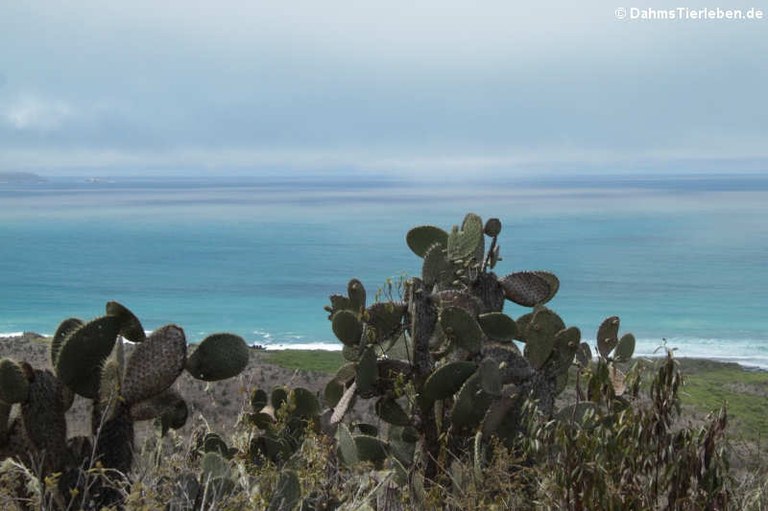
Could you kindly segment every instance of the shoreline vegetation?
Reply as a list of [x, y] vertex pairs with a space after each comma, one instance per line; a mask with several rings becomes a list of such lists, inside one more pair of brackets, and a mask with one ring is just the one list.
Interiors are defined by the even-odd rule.
[[[249, 365], [241, 375], [229, 382], [222, 382], [208, 390], [205, 384], [191, 378], [181, 378], [177, 384], [182, 394], [190, 396], [191, 417], [204, 417], [211, 427], [225, 434], [230, 433], [243, 409], [248, 407], [249, 392], [252, 387], [269, 388], [279, 385], [302, 386], [321, 394], [327, 381], [345, 362], [341, 351], [313, 349], [266, 350], [252, 347]], [[703, 421], [706, 416], [726, 403], [729, 417], [729, 435], [732, 440], [758, 450], [768, 437], [768, 371], [758, 368], [745, 367], [733, 362], [684, 357], [678, 358], [685, 383], [681, 393], [684, 419], [696, 423]], [[28, 362], [36, 367], [51, 369], [48, 354], [51, 338], [28, 332], [20, 336], [0, 338], [0, 356]], [[83, 415], [75, 413], [70, 427], [73, 431], [86, 433], [89, 426], [83, 402]], [[630, 366], [636, 361], [649, 368], [662, 356], [653, 358], [639, 357], [625, 365]], [[766, 457], [766, 453], [760, 452], [760, 457]], [[152, 423], [146, 423], [148, 431]]]

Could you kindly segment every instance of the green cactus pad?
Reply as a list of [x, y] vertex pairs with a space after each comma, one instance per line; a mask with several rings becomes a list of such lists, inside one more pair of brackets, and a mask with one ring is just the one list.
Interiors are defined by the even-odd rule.
[[477, 371], [477, 363], [466, 361], [455, 361], [444, 365], [435, 370], [427, 379], [423, 388], [422, 394], [425, 398], [435, 401], [449, 398], [455, 394], [469, 377]]
[[482, 353], [485, 358], [489, 358], [494, 360], [498, 363], [501, 379], [503, 384], [520, 384], [531, 378], [535, 372], [528, 361], [514, 344], [508, 343], [503, 344], [497, 343], [486, 343], [483, 347]]
[[359, 345], [363, 330], [363, 326], [355, 313], [347, 310], [340, 310], [333, 315], [332, 322], [332, 330], [338, 339], [347, 346], [355, 346]]
[[6, 439], [8, 431], [8, 422], [12, 408], [12, 405], [8, 404], [4, 402], [0, 401], [0, 444], [5, 448]]
[[548, 309], [540, 309], [534, 315], [526, 330], [526, 339], [525, 354], [534, 369], [540, 369], [548, 359], [553, 350], [555, 343], [555, 337], [558, 332], [563, 329], [563, 322], [555, 313]]
[[555, 340], [553, 352], [554, 361], [553, 370], [558, 373], [566, 372], [573, 362], [576, 353], [580, 345], [581, 335], [580, 330], [576, 327], [569, 327], [558, 332], [555, 336]]
[[361, 281], [357, 279], [351, 279], [349, 282], [347, 287], [350, 303], [354, 311], [358, 312], [362, 310], [366, 307], [366, 291]]
[[514, 431], [505, 431], [502, 425], [508, 425], [510, 422], [508, 418], [516, 403], [515, 396], [503, 396], [491, 404], [482, 420], [480, 433], [482, 438], [487, 439], [494, 435], [504, 438], [510, 433]]
[[105, 421], [100, 429], [95, 450], [99, 458], [104, 466], [125, 473], [129, 473], [133, 462], [134, 446], [134, 423], [130, 416], [128, 407], [120, 403], [117, 407], [113, 418]]
[[625, 362], [630, 360], [634, 353], [636, 341], [634, 336], [630, 332], [621, 337], [615, 349], [614, 358], [619, 362]]
[[90, 399], [97, 399], [102, 365], [113, 349], [120, 329], [120, 321], [115, 316], [105, 316], [88, 322], [70, 333], [63, 342], [56, 358], [56, 373], [60, 380], [78, 394]]
[[375, 331], [377, 340], [381, 341], [395, 335], [398, 335], [402, 328], [403, 318], [406, 312], [407, 308], [404, 303], [388, 302], [380, 302], [372, 305], [366, 310], [366, 323], [370, 325]]
[[378, 369], [376, 361], [377, 359], [373, 346], [370, 346], [363, 351], [357, 366], [356, 380], [358, 393], [363, 397], [371, 397], [378, 378]]
[[127, 363], [121, 395], [128, 404], [139, 402], [162, 392], [172, 385], [184, 369], [186, 359], [187, 345], [184, 333], [180, 327], [173, 325], [168, 325], [154, 331], [145, 342], [137, 345]]
[[490, 312], [492, 313], [481, 314], [478, 318], [478, 322], [485, 335], [492, 340], [512, 342], [515, 338], [517, 334], [517, 329], [515, 321], [504, 313], [498, 312]]
[[271, 415], [265, 412], [254, 412], [256, 413], [247, 414], [248, 421], [259, 429], [264, 430], [269, 430], [275, 422], [275, 418]]
[[361, 355], [362, 349], [358, 346], [344, 345], [342, 349], [342, 355], [344, 359], [350, 362], [357, 362]]
[[68, 318], [59, 325], [52, 339], [51, 344], [50, 351], [51, 365], [55, 368], [61, 346], [67, 336], [75, 330], [84, 325], [83, 321], [77, 318]]
[[275, 492], [266, 511], [292, 511], [296, 509], [301, 502], [301, 488], [300, 479], [294, 470], [285, 470], [281, 472]]
[[184, 399], [178, 396], [178, 399], [165, 409], [158, 419], [160, 424], [162, 435], [165, 435], [169, 428], [176, 430], [181, 428], [185, 425], [189, 415], [189, 409]]
[[139, 343], [146, 340], [146, 335], [143, 326], [137, 317], [126, 307], [116, 301], [111, 301], [106, 303], [106, 314], [112, 316], [119, 318], [121, 324], [119, 333], [126, 339], [132, 342]]
[[486, 393], [493, 396], [500, 396], [502, 389], [502, 379], [499, 362], [490, 358], [486, 358], [481, 363], [478, 370], [479, 371], [482, 390]]
[[482, 331], [476, 320], [467, 312], [463, 309], [456, 307], [449, 307], [441, 311], [439, 319], [442, 329], [448, 338], [454, 341], [456, 345], [466, 350], [471, 353], [476, 353], [481, 350], [482, 335]]
[[387, 456], [387, 444], [375, 437], [367, 435], [353, 435], [359, 461], [364, 462], [371, 462], [377, 465], [386, 460]]
[[507, 299], [522, 306], [531, 307], [545, 303], [554, 296], [549, 280], [535, 272], [516, 272], [503, 277], [500, 281]]
[[483, 223], [481, 218], [477, 215], [473, 213], [468, 213], [464, 220], [460, 231], [455, 225], [448, 237], [447, 244], [448, 258], [452, 260], [462, 259], [461, 260], [473, 257], [477, 258], [479, 251], [481, 260], [484, 242], [483, 233]]
[[443, 230], [437, 227], [427, 225], [413, 228], [406, 234], [406, 242], [409, 248], [419, 257], [425, 257], [428, 250], [436, 244], [442, 247], [446, 247], [448, 240], [448, 234]]
[[480, 423], [493, 399], [493, 397], [482, 390], [481, 374], [477, 371], [464, 382], [456, 397], [455, 403], [451, 412], [451, 421], [453, 426], [459, 429], [473, 427]]
[[123, 376], [122, 369], [116, 359], [111, 356], [103, 363], [100, 380], [98, 402], [104, 412], [110, 417], [119, 398]]
[[13, 360], [3, 357], [0, 361], [0, 401], [7, 405], [11, 405], [15, 403], [21, 403], [27, 401], [29, 393], [29, 383], [20, 365]]
[[528, 326], [533, 318], [534, 312], [530, 312], [520, 316], [515, 322], [517, 327], [515, 339], [524, 343], [526, 342], [526, 338], [525, 333], [527, 330]]
[[264, 390], [260, 389], [254, 389], [251, 394], [250, 402], [251, 406], [253, 412], [258, 412], [268, 404], [269, 399], [267, 394]]
[[221, 436], [215, 433], [206, 433], [199, 445], [200, 451], [204, 453], [216, 453], [222, 456], [228, 456], [229, 449], [226, 443]]
[[346, 310], [355, 311], [352, 303], [348, 297], [342, 295], [334, 294], [329, 297], [331, 304], [329, 312], [334, 313], [341, 310]]
[[422, 267], [422, 278], [426, 286], [430, 288], [436, 284], [444, 284], [453, 280], [454, 276], [454, 266], [447, 258], [446, 252], [444, 246], [439, 244], [435, 244], [429, 248], [424, 256], [424, 261]]
[[140, 402], [134, 404], [129, 407], [129, 413], [132, 420], [139, 421], [151, 420], [161, 416], [167, 410], [173, 408], [180, 401], [184, 399], [175, 391], [171, 389], [167, 389], [159, 394], [158, 394]]
[[616, 316], [612, 316], [603, 321], [598, 329], [597, 336], [597, 344], [598, 350], [603, 357], [607, 358], [612, 350], [615, 348], [618, 343], [618, 333], [620, 325], [620, 319]]
[[335, 379], [331, 379], [326, 385], [323, 393], [324, 401], [326, 405], [332, 408], [336, 406], [343, 395], [345, 390], [345, 386]]
[[249, 350], [244, 340], [235, 334], [221, 333], [206, 337], [188, 359], [186, 365], [186, 369], [193, 377], [205, 381], [216, 381], [230, 378], [238, 375], [247, 367], [249, 359]]
[[442, 308], [457, 307], [467, 311], [472, 317], [476, 317], [483, 309], [483, 304], [481, 300], [473, 295], [465, 292], [454, 290], [444, 290], [435, 294]]
[[576, 352], [575, 357], [577, 361], [581, 367], [587, 367], [592, 359], [592, 352], [589, 344], [585, 342], [581, 342]]
[[23, 426], [29, 440], [36, 450], [43, 454], [47, 471], [57, 471], [61, 469], [67, 458], [68, 453], [66, 448], [67, 426], [62, 401], [62, 386], [58, 379], [48, 370], [34, 370], [32, 380], [29, 384], [28, 399], [21, 405], [21, 414]]
[[343, 385], [346, 386], [353, 380], [355, 379], [357, 371], [357, 365], [350, 362], [341, 367], [335, 374], [334, 379]]
[[354, 425], [354, 428], [358, 430], [361, 434], [373, 437], [377, 437], [379, 433], [378, 428], [372, 424], [361, 422], [359, 422]]
[[229, 461], [226, 457], [216, 450], [207, 450], [201, 459], [200, 464], [202, 472], [202, 480], [204, 484], [209, 480], [220, 477], [226, 477], [230, 475], [231, 470]]
[[279, 410], [284, 404], [288, 402], [289, 392], [285, 387], [281, 386], [277, 386], [272, 389], [270, 397], [270, 401], [275, 411]]
[[491, 218], [486, 221], [484, 228], [484, 232], [487, 236], [494, 237], [499, 235], [502, 229], [502, 225], [501, 221], [497, 218]]
[[395, 399], [388, 397], [382, 397], [375, 403], [375, 412], [379, 418], [390, 424], [400, 426], [406, 426], [410, 424], [410, 417], [397, 402]]
[[306, 419], [316, 417], [320, 412], [320, 405], [319, 401], [314, 393], [305, 388], [299, 387], [293, 389], [289, 395], [289, 400], [293, 408], [293, 415], [299, 417]]
[[346, 424], [341, 423], [338, 427], [336, 434], [336, 438], [338, 447], [338, 451], [342, 460], [346, 465], [351, 466], [359, 462], [355, 440]]
[[546, 303], [550, 301], [557, 293], [560, 287], [560, 283], [558, 277], [553, 273], [545, 271], [534, 271], [535, 274], [547, 281], [550, 288], [550, 295], [541, 303]]

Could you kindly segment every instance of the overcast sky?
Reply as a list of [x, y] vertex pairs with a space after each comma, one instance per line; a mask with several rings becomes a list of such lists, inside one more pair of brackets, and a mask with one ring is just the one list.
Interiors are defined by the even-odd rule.
[[[482, 171], [523, 172], [538, 169], [603, 169], [756, 170], [768, 159], [768, 21], [666, 21], [616, 20], [615, 9], [637, 7], [718, 7], [711, 2], [581, 1], [447, 0], [255, 0], [197, 1], [188, 0], [68, 1], [0, 0], [0, 171], [27, 170], [46, 174], [195, 171], [228, 173], [284, 169], [295, 171], [326, 169], [418, 173]], [[727, 1], [721, 8], [763, 8], [768, 19], [768, 1]]]

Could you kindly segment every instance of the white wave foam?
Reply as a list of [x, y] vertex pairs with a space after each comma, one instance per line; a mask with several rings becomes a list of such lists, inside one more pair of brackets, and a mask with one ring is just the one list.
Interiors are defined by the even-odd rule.
[[20, 337], [25, 333], [23, 332], [0, 332], [0, 338], [9, 338]]

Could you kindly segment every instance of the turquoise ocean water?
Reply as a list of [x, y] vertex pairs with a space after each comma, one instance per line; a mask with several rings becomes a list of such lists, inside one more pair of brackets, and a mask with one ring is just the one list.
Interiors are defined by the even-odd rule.
[[[234, 331], [252, 343], [337, 346], [323, 307], [329, 294], [343, 291], [350, 276], [362, 279], [371, 295], [387, 278], [420, 272], [420, 260], [408, 250], [403, 238], [410, 227], [429, 223], [448, 229], [469, 211], [502, 219], [500, 274], [527, 269], [549, 269], [561, 278], [560, 292], [550, 305], [590, 340], [603, 317], [620, 315], [624, 331], [632, 331], [639, 340], [638, 353], [649, 354], [665, 340], [683, 356], [702, 356], [768, 367], [768, 178], [757, 176], [572, 177], [568, 179], [495, 179], [493, 183], [408, 181], [391, 178], [316, 175], [302, 178], [118, 179], [97, 182], [76, 178], [52, 178], [42, 183], [0, 184], [0, 333], [33, 331], [50, 334], [64, 317], [98, 317], [107, 300], [118, 300], [134, 310], [149, 330], [172, 321], [184, 327], [191, 341], [217, 331]], [[525, 311], [509, 303], [505, 311], [514, 317]]]

